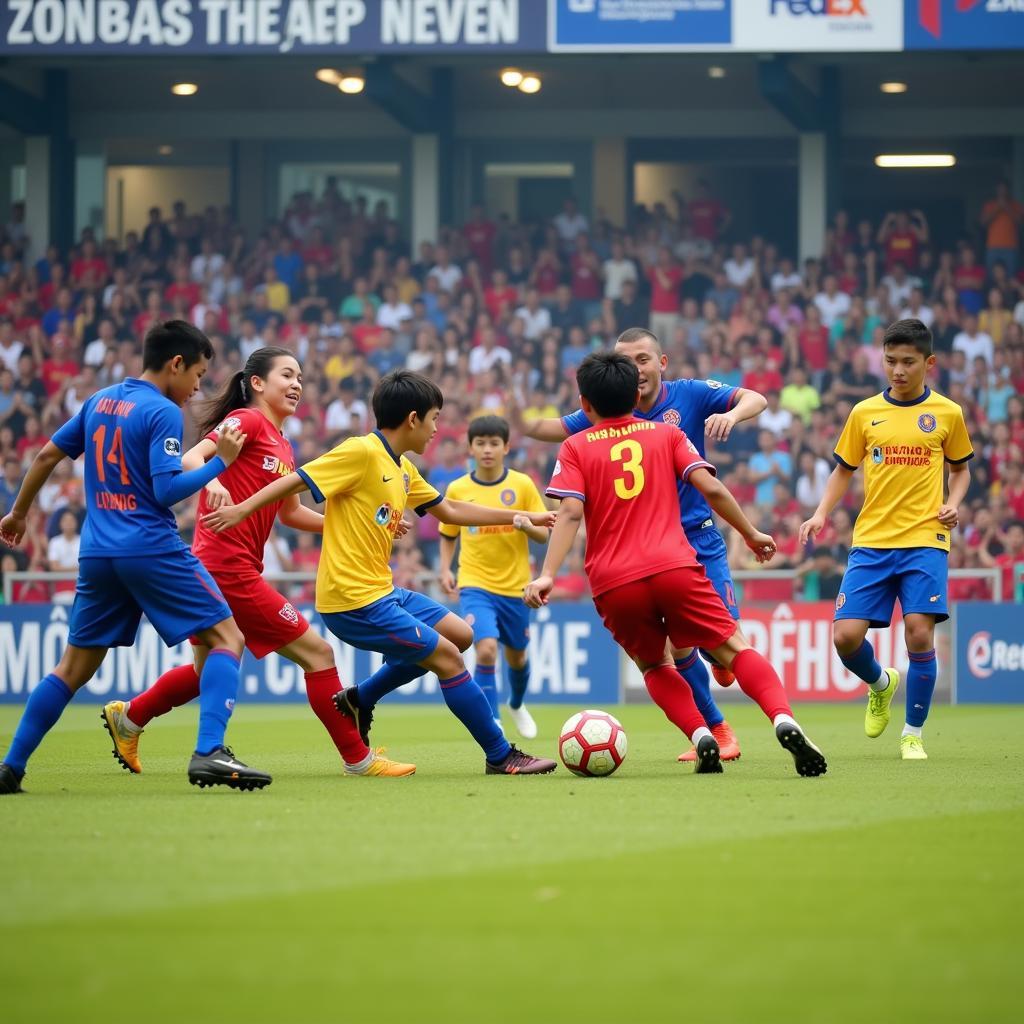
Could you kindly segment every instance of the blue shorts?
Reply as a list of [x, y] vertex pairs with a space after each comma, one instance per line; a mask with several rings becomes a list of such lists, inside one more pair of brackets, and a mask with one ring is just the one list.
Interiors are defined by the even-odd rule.
[[321, 613], [321, 617], [331, 633], [352, 647], [382, 653], [387, 663], [418, 663], [432, 654], [441, 637], [433, 627], [451, 612], [448, 608], [419, 593], [396, 587], [390, 594], [366, 606], [346, 612]]
[[947, 604], [948, 553], [938, 548], [881, 549], [854, 547], [851, 551], [836, 603], [835, 620], [854, 619], [867, 620], [871, 626], [880, 628], [890, 625], [895, 603], [898, 598], [904, 616], [917, 613], [933, 615], [938, 623], [949, 618]]
[[698, 560], [705, 568], [706, 575], [721, 599], [732, 618], [737, 621], [741, 618], [730, 569], [726, 544], [720, 532], [712, 521], [708, 520], [708, 525], [687, 530], [687, 537], [694, 549]]
[[150, 557], [83, 557], [80, 561], [78, 582], [70, 619], [69, 643], [77, 647], [116, 647], [133, 645], [143, 613], [167, 645], [172, 646], [231, 617], [232, 613], [211, 575], [190, 550], [183, 549]]
[[480, 588], [468, 587], [461, 590], [460, 601], [460, 614], [473, 629], [474, 641], [486, 638], [496, 638], [504, 645], [517, 651], [525, 650], [529, 644], [529, 609], [519, 597], [497, 595]]

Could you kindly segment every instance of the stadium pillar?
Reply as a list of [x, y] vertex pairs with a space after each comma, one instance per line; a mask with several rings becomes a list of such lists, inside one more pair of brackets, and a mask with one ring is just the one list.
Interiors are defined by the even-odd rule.
[[441, 196], [440, 178], [441, 164], [440, 158], [441, 140], [438, 134], [414, 134], [412, 138], [412, 174], [411, 207], [412, 245], [414, 253], [423, 241], [437, 241], [441, 222], [440, 200]]
[[87, 228], [91, 228], [98, 240], [104, 239], [106, 223], [106, 157], [104, 144], [99, 142], [79, 146], [75, 161], [75, 214], [74, 229], [76, 238]]
[[30, 240], [30, 259], [34, 260], [43, 257], [52, 235], [50, 196], [51, 139], [45, 136], [29, 136], [25, 142], [26, 187], [25, 206], [26, 230]]
[[798, 234], [799, 256], [801, 261], [813, 257], [821, 257], [828, 218], [827, 193], [828, 176], [827, 169], [827, 140], [824, 132], [802, 132], [799, 136], [799, 168], [798, 173], [799, 195], [799, 217]]
[[263, 142], [254, 140], [238, 140], [231, 144], [231, 201], [240, 224], [255, 237], [260, 233], [268, 217], [274, 215], [274, 211], [268, 208], [266, 177], [266, 160]]
[[65, 253], [74, 242], [75, 214], [75, 145], [70, 133], [68, 72], [63, 70], [46, 71], [45, 94], [50, 120], [48, 182], [49, 180], [50, 238]]
[[627, 165], [625, 140], [621, 137], [597, 138], [593, 146], [592, 174], [593, 214], [595, 220], [600, 210], [613, 225], [626, 225]]

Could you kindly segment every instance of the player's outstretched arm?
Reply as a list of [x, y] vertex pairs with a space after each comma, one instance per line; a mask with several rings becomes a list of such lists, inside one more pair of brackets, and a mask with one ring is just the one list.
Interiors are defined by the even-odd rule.
[[698, 468], [691, 471], [687, 481], [699, 490], [712, 508], [742, 536], [747, 546], [755, 555], [759, 562], [769, 561], [775, 554], [776, 546], [772, 537], [757, 530], [744, 513], [729, 490], [706, 469]]
[[513, 395], [507, 405], [507, 412], [512, 425], [515, 430], [533, 439], [548, 442], [557, 443], [565, 440], [568, 434], [561, 419], [555, 418], [547, 418], [537, 419], [527, 422], [522, 418], [522, 409]]
[[303, 505], [299, 499], [298, 494], [294, 494], [284, 500], [279, 511], [277, 518], [283, 525], [293, 529], [316, 534], [323, 534], [324, 515]]
[[[190, 472], [204, 466], [216, 454], [216, 442], [208, 438], [204, 438], [182, 456], [182, 468], [184, 472]], [[232, 499], [229, 490], [215, 478], [205, 485], [207, 504], [210, 510], [215, 510], [224, 505], [232, 504]]]
[[837, 464], [828, 481], [822, 498], [813, 516], [801, 525], [799, 533], [799, 544], [804, 545], [813, 540], [823, 528], [831, 512], [847, 492], [853, 476], [853, 471], [842, 465]]
[[545, 527], [541, 527], [533, 525], [525, 514], [520, 513], [516, 515], [513, 522], [513, 526], [518, 530], [524, 533], [532, 540], [540, 544], [547, 544], [550, 536], [550, 530]]
[[446, 536], [443, 533], [440, 537], [438, 579], [442, 590], [447, 597], [454, 597], [457, 593], [456, 578], [451, 568], [456, 549], [457, 538]]
[[767, 399], [758, 392], [747, 389], [739, 389], [736, 404], [728, 412], [711, 414], [705, 421], [706, 436], [715, 440], [723, 441], [728, 438], [732, 430], [737, 424], [758, 416], [767, 406]]
[[471, 503], [446, 498], [428, 509], [429, 513], [441, 522], [457, 526], [489, 526], [514, 525], [516, 516], [523, 516], [534, 526], [549, 528], [555, 525], [556, 517], [555, 512], [526, 512], [514, 509], [508, 510], [487, 508]]
[[309, 489], [307, 482], [297, 473], [292, 473], [271, 483], [237, 505], [223, 507], [203, 517], [204, 525], [218, 533], [235, 526], [263, 507], [277, 501], [283, 501], [289, 497]]
[[236, 460], [248, 436], [235, 428], [224, 427], [216, 444], [216, 454], [204, 465], [190, 471], [172, 471], [159, 473], [153, 477], [153, 493], [158, 503], [168, 508], [193, 495]]
[[68, 455], [50, 440], [35, 457], [23, 481], [9, 513], [0, 520], [0, 539], [6, 544], [13, 547], [21, 541], [26, 530], [27, 515], [36, 496], [56, 467]]
[[554, 585], [554, 579], [571, 549], [584, 516], [584, 503], [577, 498], [564, 498], [561, 503], [557, 520], [551, 533], [548, 549], [540, 575], [525, 587], [523, 599], [528, 606], [538, 608], [548, 603], [550, 593]]

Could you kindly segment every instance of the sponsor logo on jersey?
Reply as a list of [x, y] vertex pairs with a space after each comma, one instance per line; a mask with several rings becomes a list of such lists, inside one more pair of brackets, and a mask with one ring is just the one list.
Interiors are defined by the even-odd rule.
[[166, 438], [163, 445], [165, 453], [170, 456], [180, 456], [181, 452], [181, 444], [179, 440], [175, 438]]
[[679, 412], [674, 409], [670, 409], [663, 413], [663, 421], [667, 424], [678, 427], [682, 421]]
[[931, 433], [936, 429], [937, 423], [935, 416], [929, 413], [925, 413], [920, 415], [917, 422], [920, 429], [926, 433]]
[[515, 503], [516, 497], [514, 489], [506, 488], [500, 493], [500, 501], [507, 506], [511, 506]]
[[225, 428], [229, 428], [237, 430], [241, 428], [241, 421], [239, 417], [233, 416], [223, 421], [216, 429], [216, 431], [219, 435]]
[[284, 604], [278, 613], [281, 618], [290, 623], [297, 624], [299, 620], [299, 616], [297, 611], [290, 602]]
[[384, 526], [389, 523], [392, 515], [392, 508], [390, 504], [385, 502], [377, 509], [374, 518], [377, 525]]
[[292, 471], [290, 466], [277, 457], [264, 455], [263, 458], [262, 469], [276, 475], [283, 476], [287, 475]]
[[874, 464], [882, 464], [884, 461], [884, 457], [883, 448], [876, 446], [872, 448], [871, 456]]
[[840, 592], [837, 597], [835, 606], [837, 611], [842, 609], [846, 602], [846, 596], [844, 592]]
[[713, 389], [718, 389], [724, 386], [723, 382], [717, 380], [711, 379], [707, 379], [705, 382], [707, 386]]

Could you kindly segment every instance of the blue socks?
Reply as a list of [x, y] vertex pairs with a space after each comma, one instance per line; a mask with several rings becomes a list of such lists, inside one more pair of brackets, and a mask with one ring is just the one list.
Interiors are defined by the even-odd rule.
[[424, 674], [426, 670], [415, 663], [385, 663], [378, 671], [357, 685], [358, 700], [361, 707], [371, 708], [386, 695]]
[[484, 694], [491, 708], [493, 718], [498, 719], [500, 715], [497, 695], [496, 674], [496, 666], [477, 664], [474, 677], [478, 686]]
[[486, 697], [467, 670], [463, 670], [460, 674], [440, 681], [441, 691], [449, 708], [468, 730], [483, 750], [487, 761], [497, 765], [506, 758], [511, 748], [500, 728], [495, 721]]
[[848, 656], [840, 654], [840, 659], [843, 665], [870, 686], [874, 685], [882, 674], [882, 668], [876, 659], [871, 644], [865, 639], [854, 653]]
[[196, 748], [197, 754], [206, 755], [224, 745], [227, 725], [234, 708], [239, 682], [240, 660], [234, 653], [223, 649], [213, 649], [207, 656], [200, 678], [200, 703], [199, 730]]
[[37, 748], [48, 731], [56, 724], [73, 693], [59, 677], [51, 673], [44, 678], [30, 694], [8, 752], [2, 760], [20, 776], [24, 775], [28, 759]]
[[724, 716], [713, 700], [710, 690], [710, 676], [706, 666], [695, 648], [687, 658], [674, 661], [676, 669], [692, 691], [694, 702], [708, 726], [717, 725], [724, 721]]
[[510, 694], [508, 702], [511, 709], [516, 709], [521, 707], [528, 687], [530, 675], [530, 666], [528, 660], [523, 667], [518, 669], [506, 666], [506, 675]]
[[909, 652], [909, 666], [907, 674], [906, 707], [906, 724], [918, 728], [923, 726], [928, 714], [937, 676], [937, 666], [935, 649], [924, 652]]

